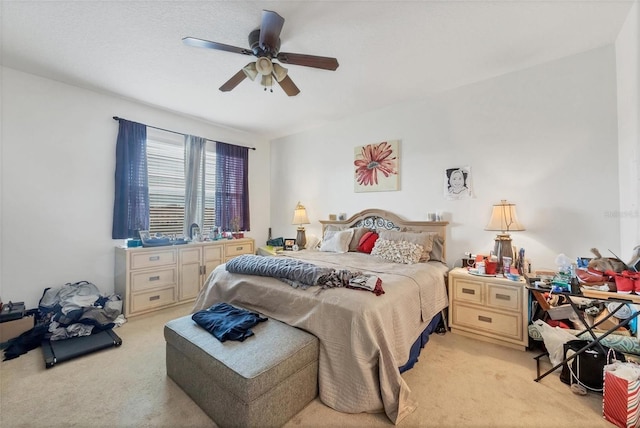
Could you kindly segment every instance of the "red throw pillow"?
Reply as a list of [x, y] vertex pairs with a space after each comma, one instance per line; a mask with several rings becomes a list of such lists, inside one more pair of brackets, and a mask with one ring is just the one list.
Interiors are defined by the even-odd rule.
[[378, 237], [377, 232], [369, 231], [364, 234], [361, 238], [358, 245], [358, 251], [361, 252], [370, 254], [373, 248]]

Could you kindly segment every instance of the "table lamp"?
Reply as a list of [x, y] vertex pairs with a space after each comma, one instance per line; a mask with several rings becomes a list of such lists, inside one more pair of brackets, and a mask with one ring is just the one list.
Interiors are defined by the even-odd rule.
[[297, 232], [296, 243], [300, 249], [304, 249], [306, 244], [306, 238], [305, 229], [302, 224], [310, 224], [305, 207], [298, 203], [294, 211], [294, 215], [293, 220], [291, 224], [298, 225]]
[[503, 272], [503, 257], [509, 257], [513, 260], [512, 240], [509, 234], [510, 231], [524, 231], [525, 229], [517, 219], [515, 204], [510, 204], [505, 200], [501, 200], [501, 203], [493, 205], [492, 214], [489, 222], [485, 228], [488, 231], [499, 231], [495, 239], [494, 253], [498, 259], [497, 272]]

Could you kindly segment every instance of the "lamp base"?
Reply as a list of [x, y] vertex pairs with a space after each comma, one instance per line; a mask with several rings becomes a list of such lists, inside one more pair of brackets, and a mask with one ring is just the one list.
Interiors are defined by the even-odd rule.
[[303, 227], [298, 227], [297, 232], [296, 243], [299, 249], [304, 249], [306, 245], [306, 237], [305, 228]]
[[503, 261], [503, 257], [509, 257], [513, 260], [512, 240], [509, 234], [498, 234], [495, 239], [494, 254], [498, 257], [497, 273], [505, 273], [503, 269], [504, 264]]

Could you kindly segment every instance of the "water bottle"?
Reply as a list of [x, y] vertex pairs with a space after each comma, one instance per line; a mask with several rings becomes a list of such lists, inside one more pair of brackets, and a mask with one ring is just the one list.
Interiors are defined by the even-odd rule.
[[476, 263], [478, 274], [483, 275], [485, 274], [485, 263], [483, 262], [478, 262]]

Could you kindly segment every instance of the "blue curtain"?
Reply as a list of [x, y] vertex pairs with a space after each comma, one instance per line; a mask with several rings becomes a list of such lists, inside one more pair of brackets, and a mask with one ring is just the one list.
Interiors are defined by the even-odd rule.
[[146, 148], [147, 129], [146, 125], [119, 119], [119, 129], [116, 146], [115, 192], [113, 216], [112, 239], [138, 238], [138, 230], [149, 230], [149, 197]]
[[215, 208], [216, 224], [224, 229], [233, 231], [236, 227], [242, 231], [250, 231], [248, 175], [248, 148], [224, 143], [216, 142], [216, 179]]

